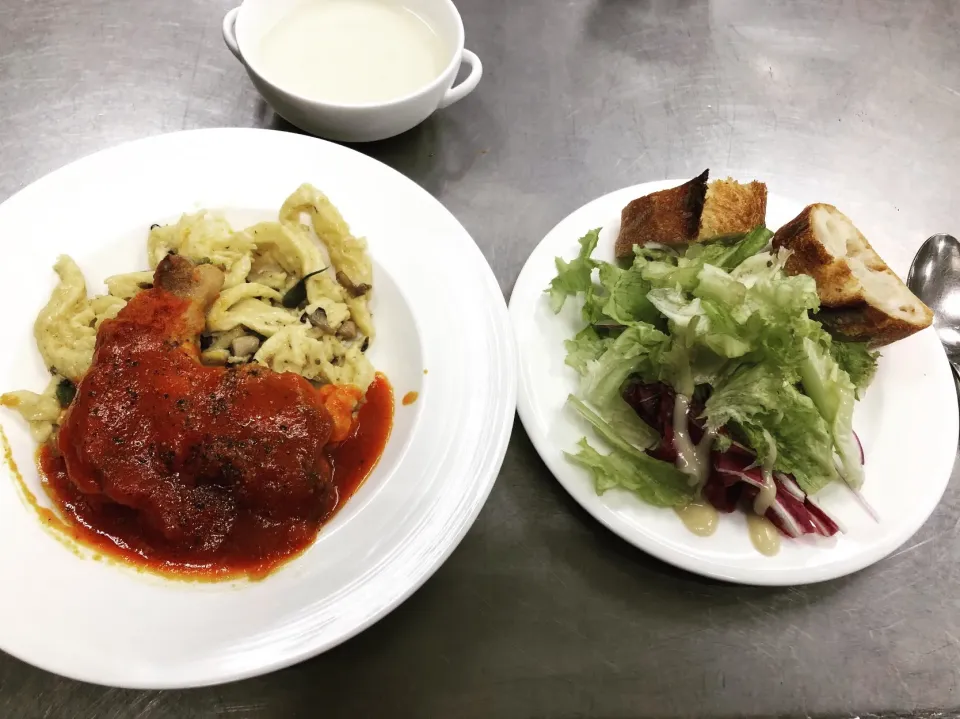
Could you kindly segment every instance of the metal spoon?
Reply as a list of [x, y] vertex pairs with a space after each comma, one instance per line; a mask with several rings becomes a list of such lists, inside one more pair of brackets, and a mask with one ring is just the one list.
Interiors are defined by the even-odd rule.
[[934, 326], [956, 375], [960, 379], [960, 241], [948, 234], [936, 234], [927, 239], [916, 254], [907, 277], [907, 284], [911, 291], [934, 311]]

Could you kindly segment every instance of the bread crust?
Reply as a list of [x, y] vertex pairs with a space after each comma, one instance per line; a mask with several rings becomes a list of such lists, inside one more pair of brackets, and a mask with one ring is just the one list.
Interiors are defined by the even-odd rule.
[[[851, 250], [849, 241], [843, 256], [833, 254], [818, 235], [812, 219], [815, 211], [822, 210], [850, 222], [836, 207], [825, 203], [817, 203], [808, 206], [775, 233], [772, 242], [774, 249], [786, 248], [792, 252], [784, 269], [790, 275], [807, 274], [815, 280], [821, 304], [821, 311], [815, 316], [834, 337], [845, 341], [864, 342], [876, 347], [886, 345], [909, 336], [929, 326], [932, 321], [932, 311], [913, 295], [873, 249], [865, 237], [850, 223], [855, 233], [855, 247]], [[870, 298], [848, 262], [851, 251], [856, 251], [857, 260], [870, 272], [886, 276], [886, 283], [895, 288], [894, 296], [904, 298], [900, 308], [912, 317], [907, 318], [893, 314]]]
[[723, 239], [742, 235], [765, 223], [767, 191], [765, 183], [754, 181], [743, 184], [729, 178], [708, 183], [709, 169], [698, 176], [680, 186], [652, 193], [632, 201], [623, 208], [621, 215], [621, 229], [615, 245], [615, 256], [619, 259], [628, 259], [633, 256], [633, 246], [654, 243], [665, 245], [677, 245]]
[[865, 343], [872, 347], [880, 347], [901, 340], [929, 326], [929, 324], [914, 324], [889, 315], [865, 302], [857, 305], [850, 305], [841, 309], [825, 308], [813, 315], [835, 339], [851, 342]]
[[632, 258], [634, 245], [657, 243], [665, 245], [684, 244], [695, 241], [699, 232], [699, 225], [707, 190], [708, 169], [700, 175], [677, 187], [655, 192], [631, 201], [622, 209], [620, 233], [615, 245], [615, 256], [619, 259]]

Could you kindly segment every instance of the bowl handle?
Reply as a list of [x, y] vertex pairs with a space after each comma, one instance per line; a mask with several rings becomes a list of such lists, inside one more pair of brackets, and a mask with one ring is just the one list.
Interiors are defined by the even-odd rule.
[[227, 12], [224, 18], [222, 26], [222, 32], [224, 41], [228, 48], [237, 59], [243, 62], [243, 58], [236, 38], [235, 29], [236, 18], [241, 8], [237, 7]]
[[465, 48], [462, 52], [462, 61], [466, 61], [470, 67], [470, 71], [466, 78], [458, 85], [454, 86], [445, 93], [438, 106], [440, 108], [445, 108], [458, 101], [474, 90], [482, 77], [482, 63], [476, 54]]

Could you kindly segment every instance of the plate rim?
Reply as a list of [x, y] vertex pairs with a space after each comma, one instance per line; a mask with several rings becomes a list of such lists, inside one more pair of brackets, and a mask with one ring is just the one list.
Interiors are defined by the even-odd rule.
[[[696, 557], [670, 550], [658, 541], [643, 542], [641, 537], [624, 531], [612, 521], [612, 515], [601, 511], [603, 499], [599, 497], [596, 503], [581, 501], [567, 486], [554, 467], [561, 465], [560, 453], [547, 436], [540, 433], [535, 420], [535, 407], [524, 361], [525, 349], [523, 343], [518, 343], [519, 360], [517, 411], [527, 436], [553, 477], [578, 505], [606, 528], [624, 541], [658, 560], [692, 574], [737, 585], [781, 587], [820, 583], [859, 572], [893, 554], [924, 526], [940, 503], [956, 467], [960, 436], [960, 401], [955, 386], [951, 386], [952, 406], [950, 434], [955, 437], [952, 453], [954, 460], [931, 508], [900, 542], [879, 552], [865, 552], [863, 561], [851, 562], [850, 566], [836, 565], [808, 570], [808, 576], [799, 579], [788, 576], [798, 570], [778, 570], [765, 573], [761, 569], [758, 575], [735, 568], [713, 566]], [[589, 214], [590, 207], [609, 201], [619, 195], [638, 197], [682, 184], [688, 180], [671, 178], [643, 182], [615, 189], [589, 200], [560, 219], [535, 245], [517, 276], [508, 306], [516, 332], [516, 319], [522, 300], [517, 299], [516, 288], [524, 283], [526, 274], [533, 272], [532, 260], [540, 247], [568, 222], [573, 224], [579, 214]], [[944, 351], [941, 366], [952, 373]], [[802, 205], [788, 196], [772, 193], [777, 197]], [[578, 238], [570, 236], [571, 245]]]
[[469, 242], [464, 243], [465, 250], [476, 255], [471, 271], [478, 277], [489, 300], [485, 309], [490, 322], [489, 357], [501, 385], [490, 411], [492, 430], [485, 452], [486, 466], [475, 474], [473, 481], [480, 485], [472, 503], [459, 513], [459, 525], [455, 531], [440, 537], [442, 548], [424, 559], [413, 572], [407, 574], [404, 588], [337, 636], [308, 642], [299, 649], [281, 653], [270, 660], [236, 670], [210, 672], [195, 679], [175, 678], [169, 681], [156, 676], [141, 680], [132, 674], [118, 681], [86, 670], [85, 666], [67, 668], [34, 656], [18, 647], [1, 646], [1, 650], [28, 664], [67, 678], [109, 687], [144, 690], [183, 689], [216, 685], [263, 675], [300, 663], [330, 650], [369, 628], [402, 604], [430, 579], [449, 558], [474, 524], [498, 479], [508, 448], [514, 422], [518, 387], [519, 355], [504, 293], [488, 260], [471, 234], [444, 204], [412, 179], [388, 165], [353, 148], [307, 135], [261, 128], [213, 127], [152, 134], [99, 149], [68, 162], [34, 180], [0, 202], [0, 208], [7, 204], [24, 202], [84, 165], [112, 154], [121, 155], [158, 142], [177, 142], [180, 137], [209, 135], [213, 138], [225, 136], [272, 138], [264, 141], [323, 145], [334, 153], [346, 153], [397, 178], [457, 226]]

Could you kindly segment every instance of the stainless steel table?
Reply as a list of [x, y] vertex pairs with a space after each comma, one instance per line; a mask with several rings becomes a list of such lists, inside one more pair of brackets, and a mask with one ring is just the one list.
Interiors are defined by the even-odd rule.
[[[161, 693], [113, 690], [66, 681], [0, 655], [0, 717], [269, 717], [362, 716], [421, 717], [866, 715], [903, 712], [925, 716], [960, 706], [960, 484], [955, 481], [929, 523], [895, 555], [856, 576], [811, 587], [776, 590], [721, 585], [673, 570], [620, 541], [579, 509], [546, 471], [518, 422], [500, 478], [480, 518], [454, 555], [420, 591], [378, 625], [324, 656], [270, 676], [211, 689]], [[959, 231], [956, 175], [960, 152], [960, 2], [939, 0], [460, 0], [469, 45], [485, 62], [486, 74], [476, 93], [408, 134], [361, 149], [412, 177], [449, 207], [475, 237], [508, 295], [526, 255], [554, 224], [577, 206], [612, 189], [650, 179], [691, 176], [703, 169], [763, 177], [775, 191], [804, 201], [822, 199], [841, 205], [867, 232], [903, 243], [893, 262], [902, 271], [920, 240], [935, 231]], [[290, 129], [263, 104], [220, 38], [219, 22], [232, 0], [0, 0], [0, 199], [70, 160], [125, 140], [186, 128], [235, 125]], [[903, 477], [905, 491], [924, 477]]]

